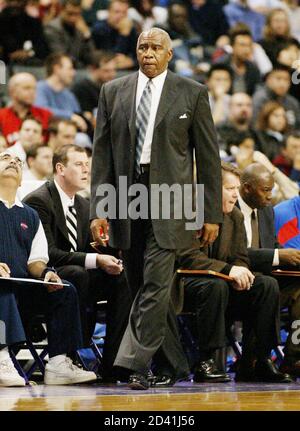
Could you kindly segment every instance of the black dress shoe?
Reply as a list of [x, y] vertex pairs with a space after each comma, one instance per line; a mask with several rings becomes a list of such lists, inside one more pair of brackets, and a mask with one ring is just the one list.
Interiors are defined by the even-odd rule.
[[195, 367], [193, 381], [197, 383], [203, 382], [204, 383], [213, 382], [211, 383], [226, 382], [232, 381], [229, 375], [225, 373], [218, 370], [216, 365], [213, 359], [208, 359], [210, 360], [200, 362], [196, 368]]
[[152, 387], [160, 388], [169, 387], [173, 386], [175, 384], [176, 380], [175, 378], [171, 376], [165, 375], [159, 376], [153, 376], [151, 380], [150, 385]]
[[131, 374], [128, 381], [128, 385], [131, 389], [136, 390], [145, 390], [149, 389], [149, 383], [147, 379], [147, 376], [145, 376], [141, 374]]
[[293, 381], [292, 377], [288, 374], [280, 372], [272, 361], [271, 359], [265, 359], [267, 360], [257, 361], [255, 365], [255, 373], [256, 381], [262, 382], [273, 383], [289, 383], [293, 382]]

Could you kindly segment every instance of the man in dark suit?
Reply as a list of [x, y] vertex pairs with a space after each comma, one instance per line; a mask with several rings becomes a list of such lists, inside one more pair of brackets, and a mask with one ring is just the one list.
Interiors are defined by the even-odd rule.
[[[105, 84], [101, 90], [93, 151], [92, 174], [91, 227], [95, 240], [101, 241], [98, 228], [103, 229], [103, 235], [107, 236], [107, 219], [101, 209], [104, 201], [100, 189], [104, 185], [114, 186], [122, 199], [134, 182], [143, 187], [143, 191], [149, 192], [153, 185], [193, 185], [193, 150], [196, 157], [198, 183], [205, 185], [205, 206], [204, 223], [201, 233], [202, 244], [210, 243], [217, 237], [219, 224], [222, 220], [220, 163], [217, 141], [205, 87], [193, 81], [175, 75], [167, 69], [172, 56], [171, 42], [167, 32], [155, 28], [140, 35], [137, 45], [137, 57], [140, 68], [139, 72]], [[180, 347], [177, 340], [178, 334], [170, 332], [169, 319], [170, 289], [174, 268], [176, 249], [186, 247], [192, 243], [196, 231], [186, 229], [186, 217], [174, 218], [174, 194], [170, 193], [170, 218], [164, 218], [160, 213], [157, 219], [148, 210], [146, 217], [133, 220], [127, 215], [123, 216], [117, 204], [117, 217], [109, 216], [109, 234], [110, 245], [123, 250], [126, 274], [135, 298], [131, 312], [129, 322], [114, 365], [128, 369], [131, 374], [128, 385], [133, 389], [148, 389], [146, 376], [151, 360], [160, 347], [164, 350], [173, 368], [174, 375], [188, 373], [179, 356], [173, 356], [166, 345], [178, 346], [176, 355], [179, 355]], [[155, 206], [160, 211], [164, 205], [154, 200], [151, 210]], [[144, 203], [149, 201], [143, 195]]]
[[[55, 266], [59, 274], [74, 283], [78, 293], [85, 346], [88, 346], [95, 327], [96, 312], [95, 305], [98, 300], [108, 299], [108, 306], [106, 318], [107, 330], [104, 352], [104, 376], [106, 380], [111, 378], [113, 362], [126, 327], [131, 301], [124, 274], [120, 275], [123, 269], [121, 261], [116, 257], [112, 255], [96, 253], [90, 246], [89, 213], [89, 202], [75, 193], [85, 188], [87, 183], [89, 170], [89, 161], [85, 149], [72, 145], [67, 145], [56, 151], [53, 157], [54, 180], [46, 183], [25, 198], [25, 202], [38, 211], [41, 220], [46, 234], [49, 250], [50, 265]], [[75, 220], [73, 213], [75, 208]]]
[[[241, 179], [241, 183], [240, 196], [238, 202], [241, 210], [244, 216], [244, 222], [247, 234], [248, 252], [252, 270], [271, 275], [272, 270], [279, 266], [289, 268], [298, 269], [300, 264], [300, 251], [293, 249], [284, 249], [280, 247], [276, 237], [274, 223], [274, 213], [271, 203], [274, 180], [272, 174], [263, 166], [257, 163], [253, 163], [244, 170]], [[277, 277], [281, 292], [281, 307], [288, 307], [290, 324], [289, 329], [289, 335], [284, 349], [285, 355], [281, 370], [295, 376], [300, 377], [300, 345], [294, 342], [293, 335], [297, 328], [293, 329], [292, 323], [296, 320], [300, 320], [300, 283], [298, 278], [286, 277]]]
[[[183, 306], [184, 311], [193, 311], [196, 315], [197, 338], [199, 350], [199, 360], [194, 369], [194, 382], [222, 382], [230, 380], [229, 376], [218, 370], [213, 358], [216, 350], [226, 346], [226, 326], [236, 320], [243, 320], [243, 352], [236, 380], [241, 381], [256, 381], [284, 383], [292, 382], [290, 377], [278, 371], [270, 358], [271, 350], [278, 344], [279, 336], [278, 332], [279, 312], [279, 288], [276, 280], [270, 277], [260, 275], [255, 277], [249, 270], [249, 260], [247, 254], [246, 238], [242, 215], [239, 209], [234, 206], [237, 200], [240, 183], [240, 172], [230, 164], [222, 163], [223, 191], [222, 197], [224, 217], [219, 236], [213, 246], [200, 249], [196, 241], [193, 248], [178, 251], [176, 258], [178, 266], [185, 269], [212, 270], [224, 274], [224, 278], [210, 277], [184, 277], [177, 285], [173, 285], [173, 297], [177, 312]], [[256, 351], [257, 357], [254, 371], [249, 364], [249, 348], [252, 349], [252, 330], [255, 334], [257, 339]], [[225, 279], [226, 275], [232, 278], [231, 283]]]

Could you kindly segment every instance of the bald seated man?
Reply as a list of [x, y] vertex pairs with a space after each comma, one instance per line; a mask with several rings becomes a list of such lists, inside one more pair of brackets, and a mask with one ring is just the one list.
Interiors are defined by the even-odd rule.
[[[258, 163], [253, 163], [244, 170], [241, 177], [241, 182], [240, 195], [238, 199], [238, 204], [244, 216], [244, 221], [247, 237], [248, 254], [250, 259], [250, 267], [252, 271], [259, 272], [269, 276], [275, 268], [300, 270], [300, 251], [292, 248], [282, 249], [276, 237], [274, 222], [274, 211], [272, 205], [272, 192], [274, 185], [274, 180], [272, 174], [263, 166]], [[293, 329], [293, 322], [300, 319], [300, 283], [299, 278], [285, 277], [281, 276], [277, 278], [280, 288], [280, 300], [282, 308], [288, 307], [289, 313], [289, 333], [284, 350], [285, 357], [280, 369], [283, 372], [290, 374], [295, 377], [300, 377], [300, 345], [297, 339], [296, 333], [297, 327]]]

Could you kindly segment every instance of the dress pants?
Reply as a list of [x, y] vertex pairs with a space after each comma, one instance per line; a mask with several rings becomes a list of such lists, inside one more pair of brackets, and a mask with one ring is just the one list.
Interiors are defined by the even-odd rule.
[[[25, 341], [26, 338], [18, 308], [16, 299], [13, 288], [8, 286], [3, 285], [5, 282], [3, 278], [0, 282], [0, 346], [11, 345], [21, 342]], [[12, 281], [5, 284], [12, 285]]]

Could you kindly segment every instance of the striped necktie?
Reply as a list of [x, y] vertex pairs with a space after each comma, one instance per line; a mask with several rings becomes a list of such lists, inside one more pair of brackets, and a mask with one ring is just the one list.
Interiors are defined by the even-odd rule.
[[259, 242], [260, 244], [259, 237], [259, 232], [257, 216], [256, 215], [255, 210], [253, 210], [251, 214], [251, 225], [252, 235], [251, 248], [259, 248]]
[[69, 206], [66, 215], [66, 224], [68, 232], [69, 242], [70, 240], [71, 247], [70, 251], [73, 252], [77, 250], [77, 219], [76, 210], [74, 206]]
[[138, 107], [136, 115], [136, 134], [137, 140], [136, 144], [135, 165], [135, 172], [137, 176], [140, 174], [140, 162], [142, 151], [150, 116], [151, 104], [152, 97], [151, 84], [151, 80], [149, 80], [142, 94]]

